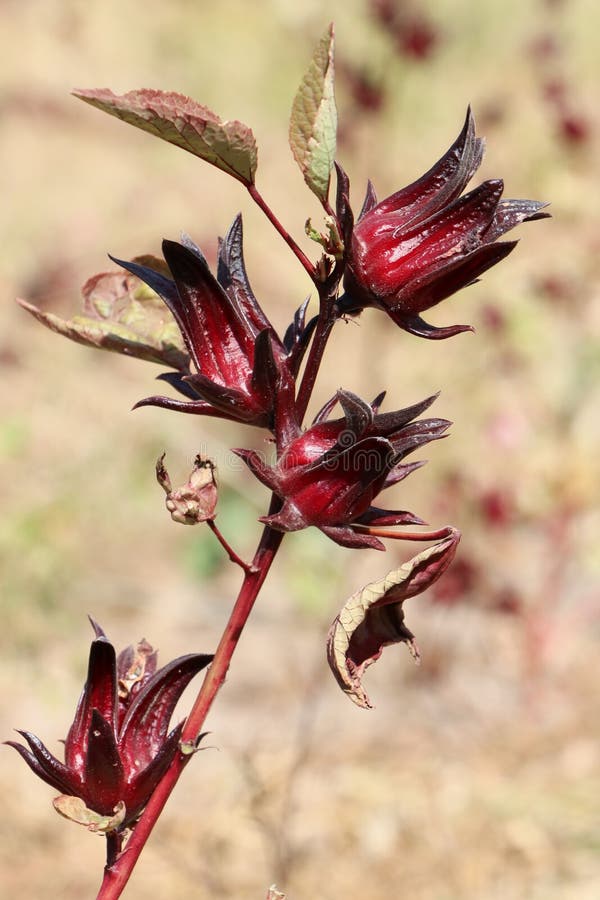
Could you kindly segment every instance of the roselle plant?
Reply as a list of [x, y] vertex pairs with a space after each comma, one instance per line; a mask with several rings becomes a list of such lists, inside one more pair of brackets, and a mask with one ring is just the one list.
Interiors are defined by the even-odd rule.
[[[182, 656], [156, 672], [156, 656], [146, 641], [118, 655], [97, 624], [86, 683], [65, 743], [65, 762], [57, 760], [33, 733], [21, 731], [25, 744], [10, 741], [35, 773], [61, 794], [54, 802], [58, 812], [107, 836], [107, 862], [98, 898], [119, 897], [170, 793], [199, 745], [203, 723], [224, 680], [240, 636], [285, 534], [313, 526], [344, 548], [385, 550], [385, 540], [422, 541], [431, 546], [350, 597], [332, 624], [327, 643], [328, 662], [342, 690], [360, 707], [370, 707], [362, 676], [388, 645], [405, 642], [416, 659], [420, 653], [404, 619], [404, 601], [430, 588], [451, 564], [460, 538], [458, 529], [416, 530], [426, 523], [410, 510], [381, 508], [379, 495], [423, 464], [408, 458], [421, 447], [444, 436], [450, 422], [426, 415], [437, 397], [420, 398], [409, 408], [393, 410], [383, 392], [370, 402], [341, 387], [307, 426], [305, 417], [332, 330], [339, 320], [376, 307], [405, 331], [424, 338], [444, 339], [469, 329], [469, 325], [435, 328], [419, 315], [473, 281], [514, 249], [516, 243], [497, 240], [517, 224], [543, 217], [543, 202], [502, 199], [503, 182], [490, 180], [463, 195], [484, 153], [470, 110], [457, 140], [433, 167], [416, 182], [378, 203], [371, 182], [359, 215], [352, 213], [349, 178], [337, 160], [332, 25], [321, 39], [292, 105], [290, 145], [307, 185], [324, 209], [323, 231], [306, 222], [307, 233], [322, 249], [314, 263], [286, 230], [256, 186], [257, 150], [252, 130], [239, 121], [225, 121], [195, 101], [174, 93], [143, 89], [118, 96], [107, 90], [81, 90], [74, 94], [90, 104], [190, 152], [241, 182], [304, 268], [319, 298], [318, 314], [308, 317], [308, 301], [298, 307], [284, 336], [277, 334], [251, 287], [244, 263], [242, 217], [238, 215], [219, 244], [216, 273], [190, 237], [163, 241], [163, 259], [143, 255], [128, 262], [113, 258], [121, 269], [92, 277], [83, 288], [83, 314], [67, 321], [20, 301], [43, 325], [76, 341], [160, 364], [166, 393], [147, 397], [137, 404], [230, 420], [265, 431], [275, 447], [271, 462], [246, 447], [234, 450], [272, 495], [261, 520], [264, 528], [253, 560], [243, 561], [215, 523], [218, 494], [213, 461], [198, 455], [187, 484], [174, 490], [162, 456], [155, 471], [174, 521], [209, 526], [244, 578], [215, 653]], [[169, 732], [169, 719], [184, 687], [204, 668], [204, 680], [187, 718]], [[335, 175], [335, 199], [330, 201], [331, 181]]]

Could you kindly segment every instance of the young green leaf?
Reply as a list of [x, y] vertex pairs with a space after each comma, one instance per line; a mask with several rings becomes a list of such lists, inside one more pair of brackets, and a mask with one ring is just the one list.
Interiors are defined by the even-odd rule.
[[331, 24], [318, 45], [293, 102], [290, 122], [289, 139], [292, 152], [311, 191], [323, 202], [327, 201], [331, 172], [334, 162], [336, 147], [337, 115], [334, 94], [334, 30]]
[[178, 93], [147, 89], [132, 91], [120, 96], [107, 89], [75, 90], [75, 96], [96, 107], [162, 139], [182, 148], [215, 166], [248, 186], [254, 183], [257, 164], [257, 149], [254, 136], [250, 128], [237, 120], [223, 121], [215, 113], [190, 98]]
[[[67, 321], [51, 313], [46, 313], [24, 300], [18, 299], [19, 304], [49, 329], [78, 343], [123, 354], [168, 366], [184, 372], [189, 371], [189, 360], [180, 331], [172, 315], [161, 299], [135, 276], [116, 272], [98, 274], [90, 278], [82, 288], [83, 300], [83, 313]], [[157, 270], [165, 263], [150, 256], [143, 259]]]
[[407, 644], [414, 658], [419, 660], [419, 652], [412, 633], [404, 623], [403, 604], [405, 600], [426, 590], [442, 575], [453, 559], [460, 539], [460, 531], [453, 529], [448, 538], [426, 549], [377, 582], [369, 584], [351, 596], [332, 624], [328, 635], [327, 652], [330, 668], [343, 691], [360, 707], [368, 708], [372, 705], [362, 685], [363, 672], [380, 657], [384, 647], [394, 643], [403, 642]]

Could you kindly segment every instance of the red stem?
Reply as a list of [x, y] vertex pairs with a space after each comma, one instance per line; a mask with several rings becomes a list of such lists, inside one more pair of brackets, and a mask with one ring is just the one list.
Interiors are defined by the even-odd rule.
[[[208, 522], [211, 528], [233, 561], [243, 568], [245, 575], [241, 588], [210, 667], [182, 732], [181, 743], [193, 743], [199, 734], [214, 700], [226, 677], [233, 654], [260, 590], [283, 538], [283, 534], [266, 526], [252, 563], [248, 565], [232, 549], [213, 522]], [[178, 753], [151, 797], [124, 850], [106, 870], [96, 900], [114, 900], [121, 896], [142, 851], [176, 783], [193, 754]], [[318, 279], [315, 267], [279, 221], [254, 185], [248, 185], [248, 192], [291, 249], [318, 288], [321, 304], [319, 319], [309, 354], [297, 401], [301, 421], [308, 405], [328, 338], [335, 320], [331, 315], [332, 290]], [[276, 512], [279, 505], [277, 498], [273, 498], [270, 513]]]
[[318, 321], [316, 326], [298, 393], [296, 403], [298, 422], [302, 423], [307, 410], [328, 340], [336, 320], [334, 312], [337, 290], [343, 271], [344, 262], [338, 261], [332, 273], [325, 282], [315, 281], [319, 295], [320, 305]]
[[[267, 204], [254, 184], [249, 184], [247, 188], [250, 195], [288, 245], [299, 260], [317, 287], [319, 293], [321, 306], [319, 319], [311, 345], [296, 404], [299, 422], [302, 422], [307, 409], [326, 345], [335, 320], [331, 313], [332, 296], [334, 292], [330, 285], [320, 280], [318, 271], [281, 223]], [[335, 214], [327, 200], [322, 203], [325, 211], [335, 218]], [[339, 282], [339, 277], [333, 280], [336, 287]]]
[[235, 552], [218, 527], [213, 519], [209, 519], [206, 523], [228, 555], [229, 559], [234, 563], [241, 567], [246, 574], [248, 574], [253, 571], [253, 565], [247, 563]]
[[[241, 588], [210, 667], [184, 727], [181, 738], [182, 743], [193, 742], [197, 737], [213, 702], [225, 679], [233, 654], [256, 599], [276, 554], [284, 535], [266, 526], [264, 530], [251, 567], [247, 569]], [[106, 870], [97, 900], [115, 900], [120, 896], [128, 881], [135, 865], [165, 805], [183, 770], [193, 756], [178, 753], [150, 799], [124, 850], [112, 866]], [[270, 512], [275, 511], [277, 504], [276, 500], [271, 506]]]
[[288, 245], [299, 260], [313, 281], [315, 280], [316, 274], [315, 267], [281, 223], [267, 204], [254, 184], [246, 186], [250, 195]]
[[329, 315], [320, 315], [311, 344], [302, 380], [299, 388], [296, 406], [298, 421], [302, 422], [306, 413], [329, 336], [335, 322]]

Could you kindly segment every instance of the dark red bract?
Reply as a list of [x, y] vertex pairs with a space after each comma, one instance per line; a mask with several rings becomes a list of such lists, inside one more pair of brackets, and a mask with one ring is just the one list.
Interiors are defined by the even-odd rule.
[[195, 654], [179, 657], [156, 672], [157, 655], [144, 640], [136, 648], [128, 647], [117, 656], [114, 648], [100, 628], [93, 622], [97, 637], [91, 644], [87, 679], [65, 742], [65, 763], [54, 757], [36, 736], [26, 731], [19, 731], [29, 747], [15, 742], [6, 742], [20, 753], [35, 774], [62, 794], [80, 798], [89, 809], [101, 815], [110, 816], [120, 802], [125, 804], [125, 817], [122, 827], [131, 826], [139, 816], [178, 750], [183, 721], [168, 734], [169, 721], [180, 696], [192, 677], [208, 665], [212, 659], [211, 655]]
[[370, 183], [362, 211], [353, 229], [344, 282], [345, 293], [339, 302], [340, 313], [356, 313], [367, 307], [377, 307], [387, 312], [397, 325], [421, 337], [439, 340], [472, 328], [463, 325], [435, 328], [424, 321], [419, 315], [463, 287], [475, 282], [482, 273], [508, 255], [516, 245], [516, 241], [495, 243], [500, 236], [522, 222], [546, 217], [541, 211], [545, 203], [526, 200], [501, 200], [504, 184], [501, 180], [489, 180], [465, 195], [459, 196], [481, 163], [484, 147], [482, 139], [476, 138], [473, 119], [469, 110], [462, 133], [447, 152], [422, 178], [379, 203]]
[[298, 312], [284, 342], [280, 340], [252, 292], [245, 269], [242, 246], [242, 220], [238, 214], [224, 240], [220, 240], [217, 279], [213, 276], [201, 251], [186, 237], [183, 244], [165, 240], [161, 249], [173, 279], [139, 263], [113, 260], [149, 285], [165, 302], [177, 322], [196, 370], [193, 374], [174, 372], [159, 376], [188, 398], [184, 401], [163, 397], [149, 397], [136, 405], [152, 405], [184, 412], [208, 415], [273, 429], [276, 417], [290, 413], [293, 402], [293, 376], [300, 364], [303, 351], [310, 332], [304, 326], [305, 304]]

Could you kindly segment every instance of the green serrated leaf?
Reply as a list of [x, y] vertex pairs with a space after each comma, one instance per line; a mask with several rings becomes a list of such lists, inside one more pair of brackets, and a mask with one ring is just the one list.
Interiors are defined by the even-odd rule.
[[330, 179], [336, 152], [337, 115], [334, 94], [334, 30], [331, 24], [317, 47], [308, 69], [304, 76], [293, 102], [290, 122], [289, 139], [292, 152], [311, 191], [324, 203], [328, 198]]
[[185, 150], [215, 166], [248, 186], [254, 183], [257, 164], [257, 149], [254, 136], [250, 128], [237, 120], [221, 120], [215, 113], [188, 97], [177, 93], [146, 89], [132, 91], [120, 96], [107, 89], [75, 90], [74, 95], [95, 107]]
[[159, 297], [148, 289], [141, 290], [141, 281], [134, 276], [114, 272], [100, 274], [89, 279], [83, 287], [83, 313], [67, 320], [41, 310], [24, 300], [18, 300], [19, 304], [49, 329], [78, 343], [119, 353], [187, 371], [189, 367], [189, 360], [180, 331], [171, 313]]

